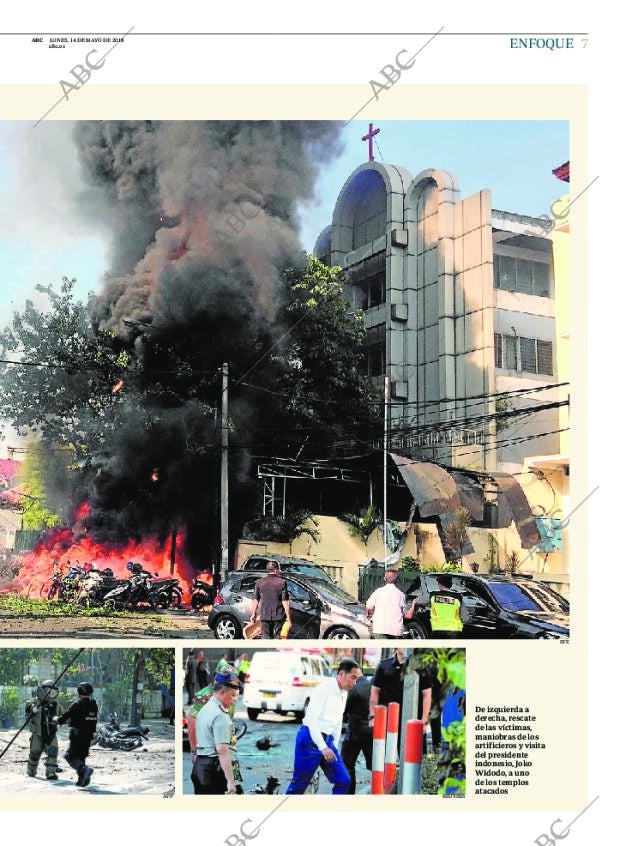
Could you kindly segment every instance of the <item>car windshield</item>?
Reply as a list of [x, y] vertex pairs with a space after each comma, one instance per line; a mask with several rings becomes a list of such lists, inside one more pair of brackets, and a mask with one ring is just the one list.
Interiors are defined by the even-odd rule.
[[328, 574], [317, 565], [285, 564], [281, 566], [282, 570], [298, 573], [314, 578], [321, 581], [332, 581]]
[[499, 604], [505, 609], [515, 611], [562, 611], [566, 610], [558, 600], [552, 594], [548, 594], [544, 589], [537, 589], [538, 586], [529, 586], [525, 587], [515, 583], [495, 582], [489, 582], [488, 587]]
[[349, 605], [354, 604], [358, 604], [357, 600], [337, 585], [334, 583], [325, 582], [316, 578], [306, 580], [308, 584], [314, 588], [321, 596], [328, 600], [336, 603]]

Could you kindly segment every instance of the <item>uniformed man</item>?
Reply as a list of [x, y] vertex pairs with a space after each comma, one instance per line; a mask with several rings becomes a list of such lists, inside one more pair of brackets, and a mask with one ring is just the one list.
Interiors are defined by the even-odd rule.
[[231, 748], [233, 741], [233, 723], [229, 713], [230, 708], [235, 704], [240, 688], [239, 676], [231, 672], [215, 673], [213, 688], [213, 693], [207, 704], [200, 709], [196, 721], [196, 751], [191, 778], [196, 793], [206, 795], [228, 795], [237, 793]]
[[451, 577], [446, 575], [437, 576], [437, 583], [439, 590], [430, 594], [430, 616], [431, 628], [434, 634], [439, 634], [444, 637], [453, 638], [458, 638], [463, 629], [463, 623], [461, 615], [461, 597], [456, 593], [451, 591], [452, 583]]
[[28, 776], [35, 777], [41, 756], [45, 751], [46, 757], [45, 761], [46, 779], [51, 780], [58, 780], [57, 767], [58, 748], [56, 719], [58, 706], [56, 701], [59, 691], [52, 680], [47, 680], [38, 686], [35, 699], [26, 704], [26, 715], [30, 717], [29, 727], [31, 732], [29, 757], [27, 767]]
[[78, 777], [76, 784], [80, 787], [87, 787], [91, 780], [94, 769], [86, 765], [86, 759], [89, 754], [91, 742], [96, 729], [98, 717], [98, 707], [96, 701], [91, 698], [94, 691], [93, 686], [86, 681], [77, 687], [78, 700], [62, 715], [58, 719], [59, 724], [69, 723], [70, 727], [69, 742], [69, 747], [64, 756], [71, 767], [76, 770]]

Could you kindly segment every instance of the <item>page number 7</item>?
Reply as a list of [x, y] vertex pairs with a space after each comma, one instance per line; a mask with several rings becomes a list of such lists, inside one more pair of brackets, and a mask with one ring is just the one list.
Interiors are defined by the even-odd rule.
[[582, 43], [582, 48], [584, 48], [587, 46], [589, 39], [587, 38], [583, 38], [581, 39]]

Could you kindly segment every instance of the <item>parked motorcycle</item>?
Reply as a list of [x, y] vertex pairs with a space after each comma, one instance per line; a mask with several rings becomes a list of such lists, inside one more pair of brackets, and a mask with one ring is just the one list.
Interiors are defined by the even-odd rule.
[[122, 728], [118, 722], [116, 713], [109, 718], [109, 722], [100, 726], [94, 736], [91, 745], [98, 745], [102, 748], [106, 748], [119, 751], [132, 751], [143, 745], [143, 741], [147, 738], [150, 731], [148, 727], [130, 727]]
[[86, 607], [98, 607], [103, 605], [105, 597], [114, 589], [119, 587], [129, 580], [115, 578], [113, 572], [109, 567], [101, 571], [94, 569], [87, 573], [80, 582], [79, 589], [76, 600], [77, 603]]
[[139, 572], [135, 572], [128, 580], [124, 580], [103, 597], [103, 605], [115, 610], [124, 610], [136, 608], [137, 606], [145, 604], [152, 608], [156, 607], [151, 596], [150, 579], [150, 575], [145, 571], [140, 570]]
[[200, 610], [205, 607], [213, 605], [214, 593], [212, 582], [207, 581], [204, 576], [201, 578], [199, 573], [194, 579], [191, 586], [191, 605], [194, 610]]
[[80, 582], [85, 575], [85, 570], [80, 566], [75, 565], [69, 567], [68, 571], [64, 576], [60, 570], [54, 571], [52, 582], [46, 597], [51, 600], [57, 597], [58, 601], [66, 602], [70, 602], [74, 601], [79, 591]]
[[159, 608], [166, 608], [171, 607], [176, 608], [180, 606], [182, 601], [182, 589], [179, 580], [174, 578], [165, 578], [159, 579], [157, 578], [150, 582], [150, 597], [155, 606]]

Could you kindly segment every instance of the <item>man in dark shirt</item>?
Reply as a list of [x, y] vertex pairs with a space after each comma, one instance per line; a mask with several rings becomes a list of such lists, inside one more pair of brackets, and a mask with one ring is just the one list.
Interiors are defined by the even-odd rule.
[[78, 701], [73, 703], [69, 709], [57, 719], [59, 724], [69, 723], [70, 727], [69, 742], [69, 747], [64, 756], [68, 763], [78, 773], [77, 786], [86, 787], [90, 783], [93, 771], [85, 762], [90, 750], [90, 745], [97, 726], [98, 708], [96, 701], [91, 698], [94, 690], [91, 684], [87, 682], [79, 685], [77, 689]]
[[[374, 726], [374, 710], [377, 705], [387, 705], [391, 702], [398, 702], [402, 710], [404, 683], [404, 678], [407, 666], [403, 648], [395, 648], [393, 657], [381, 661], [377, 666], [371, 683], [370, 704], [370, 724]], [[428, 674], [417, 671], [419, 678], [418, 708], [415, 717], [422, 720], [425, 726], [429, 720], [431, 705], [431, 681]], [[400, 731], [401, 721], [399, 718], [399, 747], [400, 745]]]
[[354, 794], [356, 789], [355, 767], [360, 751], [363, 752], [367, 770], [372, 771], [373, 731], [369, 724], [369, 715], [371, 684], [369, 679], [361, 675], [355, 686], [348, 692], [344, 715], [348, 717], [348, 723], [341, 747], [341, 757], [350, 777], [349, 794]]
[[278, 575], [277, 564], [273, 561], [268, 561], [266, 567], [268, 575], [256, 582], [250, 620], [251, 624], [256, 620], [257, 612], [261, 622], [261, 639], [277, 638], [280, 636], [285, 619], [291, 626], [290, 605], [286, 582]]
[[205, 685], [198, 684], [198, 663], [194, 649], [190, 649], [186, 661], [184, 685], [188, 696], [188, 704], [191, 704], [195, 694], [198, 689]]

